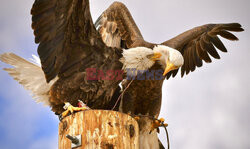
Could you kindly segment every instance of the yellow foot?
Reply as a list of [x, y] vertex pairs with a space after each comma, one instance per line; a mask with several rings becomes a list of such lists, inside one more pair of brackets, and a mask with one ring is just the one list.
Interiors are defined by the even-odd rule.
[[169, 124], [165, 123], [165, 119], [163, 118], [159, 118], [161, 119], [156, 119], [152, 122], [152, 126], [150, 132], [150, 134], [153, 130], [154, 132], [154, 129], [157, 129], [158, 131], [159, 127], [167, 127], [168, 125]]
[[140, 120], [140, 115], [137, 115], [129, 113], [127, 114], [132, 117], [136, 120], [138, 120], [136, 121]]
[[135, 116], [134, 119], [138, 121], [140, 118], [139, 116]]
[[70, 114], [73, 114], [75, 112], [84, 111], [90, 109], [90, 108], [85, 105], [86, 106], [80, 107], [75, 107], [70, 104], [71, 103], [65, 102], [64, 110], [65, 108], [66, 112], [65, 110], [60, 116], [59, 119], [61, 120]]

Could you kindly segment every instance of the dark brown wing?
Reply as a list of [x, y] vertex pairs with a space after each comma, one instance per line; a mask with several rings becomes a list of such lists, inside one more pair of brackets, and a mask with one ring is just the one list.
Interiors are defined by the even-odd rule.
[[108, 104], [120, 81], [116, 79], [108, 80], [96, 79], [98, 80], [89, 80], [87, 77], [87, 69], [92, 68], [105, 71], [110, 70], [118, 70], [122, 68], [122, 65], [119, 61], [122, 55], [121, 54], [122, 50], [108, 47], [104, 44], [92, 21], [89, 8], [89, 0], [35, 0], [31, 11], [32, 17], [32, 27], [34, 30], [35, 38], [35, 42], [39, 43], [38, 52], [41, 60], [42, 68], [45, 74], [47, 82], [49, 82], [58, 75], [59, 79], [53, 85], [50, 90], [50, 101], [54, 112], [61, 113], [64, 102], [68, 101], [72, 104], [76, 104], [79, 98], [93, 108], [103, 108], [104, 105]]
[[[217, 59], [220, 59], [220, 57], [216, 49], [216, 48], [223, 52], [227, 52], [227, 50], [224, 45], [219, 38], [218, 35], [229, 40], [239, 40], [236, 36], [229, 32], [230, 31], [237, 32], [244, 31], [244, 29], [242, 29], [240, 24], [236, 23], [232, 23], [230, 24], [209, 24], [197, 27], [183, 33], [175, 37], [174, 38], [163, 43], [162, 44], [176, 49], [180, 51], [182, 54], [184, 58], [184, 64], [181, 68], [181, 76], [182, 76], [186, 73], [187, 75], [190, 71], [192, 72], [197, 68], [195, 67], [200, 67], [202, 66], [202, 62], [204, 61], [208, 63], [212, 62], [211, 58], [209, 57], [211, 56]], [[172, 74], [173, 78], [177, 74], [178, 70], [177, 70], [170, 72], [167, 76], [168, 79]]]
[[[105, 54], [105, 50], [107, 48], [101, 39], [93, 24], [89, 8], [89, 0], [35, 0], [33, 7], [31, 11], [32, 17], [32, 28], [34, 29], [35, 41], [37, 43], [39, 43], [38, 51], [41, 61], [43, 70], [45, 74], [47, 82], [53, 79], [57, 75], [62, 74], [71, 68], [72, 72], [72, 66], [78, 63], [83, 59], [88, 56], [99, 54]], [[102, 48], [95, 48], [93, 47], [104, 47]]]
[[98, 19], [95, 24], [95, 25], [98, 29], [99, 32], [102, 36], [102, 38], [104, 42], [107, 46], [114, 47], [123, 47], [123, 44], [126, 48], [130, 48], [138, 46], [138, 42], [142, 42], [144, 41], [139, 29], [138, 28], [135, 22], [126, 6], [122, 3], [118, 2], [114, 2], [108, 9], [103, 12], [103, 13]]

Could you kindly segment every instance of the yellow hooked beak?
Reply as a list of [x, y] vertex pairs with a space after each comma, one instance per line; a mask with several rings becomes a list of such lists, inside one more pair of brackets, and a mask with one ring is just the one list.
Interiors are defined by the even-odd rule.
[[154, 54], [150, 59], [154, 61], [160, 60], [158, 59], [163, 55], [161, 53], [157, 52], [154, 53]]
[[166, 76], [167, 73], [173, 70], [177, 69], [178, 68], [171, 63], [167, 62], [165, 63], [167, 63], [167, 67], [166, 67], [164, 72], [163, 75], [164, 76]]

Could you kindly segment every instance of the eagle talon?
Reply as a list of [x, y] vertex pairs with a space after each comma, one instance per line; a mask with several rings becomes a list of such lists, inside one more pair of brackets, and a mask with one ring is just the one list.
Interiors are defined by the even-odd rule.
[[159, 121], [162, 123], [164, 123], [165, 119], [164, 118], [160, 118]]
[[79, 101], [78, 106], [79, 107], [76, 107], [72, 106], [69, 102], [65, 102], [65, 106], [63, 108], [67, 111], [65, 111], [61, 114], [59, 115], [59, 119], [60, 121], [67, 116], [71, 114], [74, 114], [76, 112], [83, 111], [91, 109], [85, 105], [82, 101], [78, 100]]
[[138, 121], [139, 119], [140, 121], [140, 117], [139, 116], [135, 116], [134, 119]]
[[159, 127], [167, 127], [168, 125], [169, 124], [165, 123], [165, 119], [163, 118], [159, 118], [161, 119], [157, 119], [153, 120], [150, 132], [150, 134], [153, 130], [154, 132], [154, 128], [155, 129], [159, 130]]
[[129, 113], [127, 114], [129, 115], [135, 119], [137, 121], [139, 121], [141, 116], [139, 113], [138, 115]]

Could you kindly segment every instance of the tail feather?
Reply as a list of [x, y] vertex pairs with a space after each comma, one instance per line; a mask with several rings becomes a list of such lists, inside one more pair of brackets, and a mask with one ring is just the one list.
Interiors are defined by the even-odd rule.
[[56, 80], [51, 81], [49, 84], [46, 81], [44, 74], [42, 70], [39, 66], [24, 59], [18, 56], [13, 53], [5, 53], [1, 55], [0, 56], [0, 60], [5, 63], [13, 66], [15, 68], [4, 68], [4, 70], [8, 72], [10, 76], [11, 76], [22, 85], [25, 89], [30, 91], [34, 99], [38, 102], [43, 102], [45, 106], [46, 105], [50, 106], [49, 99], [49, 92], [50, 88]]

